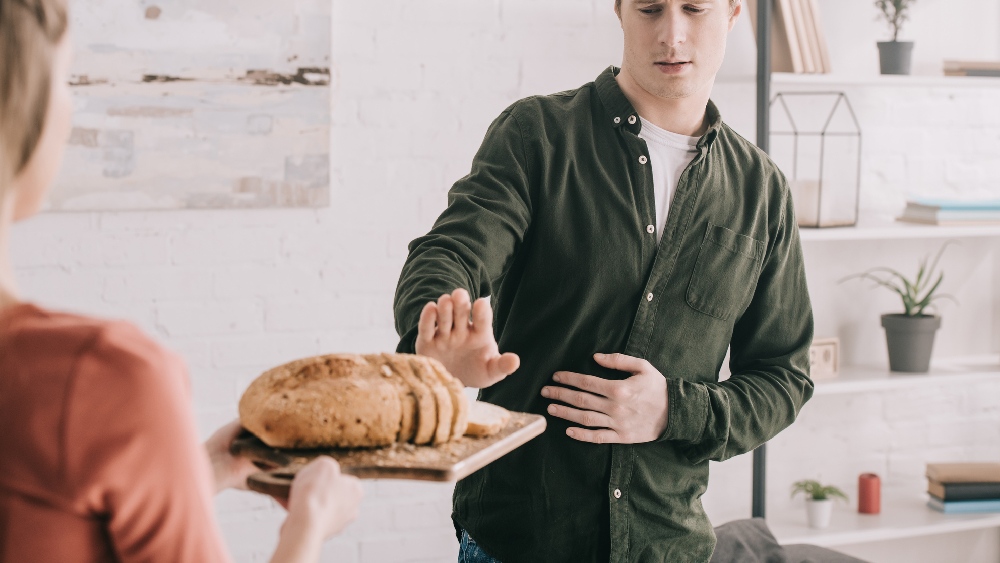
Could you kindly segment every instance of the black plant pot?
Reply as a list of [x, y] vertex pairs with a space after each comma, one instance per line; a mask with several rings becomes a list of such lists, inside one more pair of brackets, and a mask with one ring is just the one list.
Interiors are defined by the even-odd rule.
[[879, 50], [881, 75], [909, 75], [911, 70], [912, 54], [914, 43], [910, 42], [888, 41], [890, 42], [878, 42], [877, 45]]
[[889, 356], [890, 370], [898, 372], [925, 373], [929, 370], [929, 366], [935, 335], [941, 324], [941, 317], [933, 315], [908, 316], [904, 314], [883, 314], [881, 318], [881, 324], [885, 329]]

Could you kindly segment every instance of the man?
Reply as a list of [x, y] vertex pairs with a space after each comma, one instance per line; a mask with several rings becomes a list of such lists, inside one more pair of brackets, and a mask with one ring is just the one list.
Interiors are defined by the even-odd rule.
[[[466, 561], [543, 562], [708, 561], [714, 548], [714, 533], [699, 501], [707, 486], [710, 460], [723, 460], [756, 448], [790, 424], [813, 391], [807, 365], [813, 325], [797, 229], [786, 181], [767, 157], [723, 123], [709, 95], [740, 9], [739, 0], [621, 0], [615, 5], [626, 43], [621, 70], [611, 68], [578, 90], [522, 100], [509, 107], [491, 126], [467, 176], [453, 185], [448, 206], [427, 235], [412, 241], [394, 301], [401, 350], [435, 357], [468, 386], [481, 388], [480, 398], [512, 410], [549, 414], [545, 434], [457, 484], [453, 515]], [[729, 347], [732, 378], [720, 383], [717, 375]]]

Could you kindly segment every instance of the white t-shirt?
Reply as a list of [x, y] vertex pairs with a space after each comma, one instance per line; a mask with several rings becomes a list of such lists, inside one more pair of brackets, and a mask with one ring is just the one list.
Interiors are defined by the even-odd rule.
[[642, 126], [639, 137], [645, 140], [648, 147], [654, 186], [657, 242], [661, 238], [671, 201], [681, 175], [697, 154], [697, 147], [700, 137], [691, 137], [670, 132], [659, 127], [640, 117]]

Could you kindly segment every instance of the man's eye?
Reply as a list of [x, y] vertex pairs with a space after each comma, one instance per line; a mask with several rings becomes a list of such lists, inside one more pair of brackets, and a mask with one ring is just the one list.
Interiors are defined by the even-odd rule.
[[693, 6], [688, 6], [684, 8], [687, 12], [695, 14], [701, 13], [705, 11], [704, 9], [695, 7]]
[[647, 8], [643, 9], [640, 9], [640, 12], [647, 15], [652, 15], [660, 12], [662, 10], [659, 8]]

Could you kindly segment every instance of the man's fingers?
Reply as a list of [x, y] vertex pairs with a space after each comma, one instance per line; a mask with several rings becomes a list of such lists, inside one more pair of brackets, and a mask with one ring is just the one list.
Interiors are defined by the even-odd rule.
[[547, 411], [551, 415], [592, 428], [612, 428], [614, 420], [606, 414], [589, 410], [582, 410], [560, 405], [553, 404], [548, 406]]
[[432, 301], [425, 305], [421, 313], [418, 325], [418, 333], [417, 340], [425, 344], [430, 344], [433, 340], [435, 334], [438, 314], [437, 304]]
[[601, 444], [622, 443], [622, 440], [616, 431], [607, 429], [594, 430], [572, 427], [566, 430], [568, 436], [579, 441]]
[[543, 397], [565, 403], [586, 410], [607, 413], [611, 405], [609, 400], [601, 396], [586, 392], [555, 386], [547, 386], [542, 389], [541, 393]]
[[480, 334], [485, 332], [492, 333], [492, 309], [488, 298], [481, 298], [476, 300], [472, 307], [472, 329], [474, 333]]
[[648, 364], [647, 360], [619, 353], [609, 354], [601, 354], [599, 353], [594, 355], [595, 361], [602, 366], [635, 374], [643, 371]]
[[453, 333], [457, 338], [462, 339], [469, 333], [470, 314], [472, 305], [468, 292], [462, 288], [458, 288], [452, 294], [452, 300], [454, 304], [454, 316]]
[[453, 314], [454, 310], [452, 298], [450, 294], [445, 294], [440, 297], [438, 301], [438, 336], [446, 339], [450, 339], [453, 321]]
[[487, 368], [490, 378], [498, 380], [511, 374], [519, 367], [520, 361], [518, 356], [513, 353], [506, 353], [490, 359], [487, 364]]
[[571, 372], [556, 372], [553, 376], [553, 381], [560, 384], [578, 388], [588, 392], [606, 397], [612, 397], [614, 394], [614, 387], [622, 382], [608, 380], [594, 376]]

